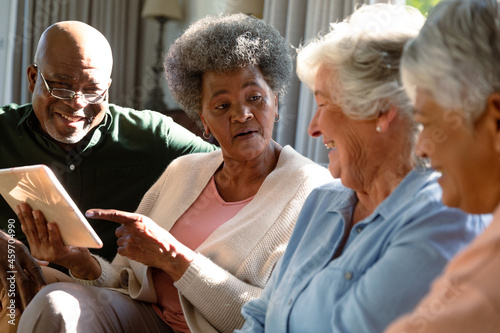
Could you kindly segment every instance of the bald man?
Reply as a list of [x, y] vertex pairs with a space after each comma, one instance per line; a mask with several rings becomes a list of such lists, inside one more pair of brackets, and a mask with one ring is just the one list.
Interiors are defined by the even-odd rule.
[[[97, 30], [81, 22], [67, 21], [53, 24], [41, 36], [33, 63], [27, 70], [29, 89], [32, 93], [32, 104], [21, 105], [11, 104], [0, 108], [0, 168], [39, 164], [46, 164], [52, 169], [82, 212], [95, 207], [134, 211], [146, 190], [153, 184], [173, 159], [188, 153], [213, 151], [216, 147], [202, 140], [167, 117], [152, 111], [138, 111], [124, 108], [108, 103], [108, 90], [110, 86], [113, 60], [110, 46], [105, 37]], [[0, 228], [4, 230], [15, 224], [15, 240], [0, 230], [0, 289], [3, 285], [2, 306], [4, 310], [13, 302], [15, 307], [22, 310], [40, 287], [46, 283], [39, 267], [25, 246], [26, 240], [17, 217], [4, 200], [0, 197]], [[115, 256], [117, 247], [114, 232], [117, 226], [109, 221], [91, 220], [91, 224], [104, 243], [103, 249], [92, 251], [110, 261]], [[15, 291], [17, 298], [10, 297], [9, 289]], [[42, 241], [48, 235], [38, 235]]]

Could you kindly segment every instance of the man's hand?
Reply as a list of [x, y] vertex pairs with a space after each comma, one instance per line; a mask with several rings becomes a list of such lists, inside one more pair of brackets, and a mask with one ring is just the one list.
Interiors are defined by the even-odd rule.
[[41, 269], [24, 244], [5, 233], [0, 230], [0, 286], [8, 297], [3, 297], [1, 305], [3, 310], [13, 304], [17, 309], [24, 310], [34, 296], [43, 286], [47, 284]]
[[92, 256], [87, 248], [68, 246], [63, 243], [56, 223], [47, 223], [43, 214], [38, 210], [33, 211], [28, 204], [24, 203], [17, 207], [22, 229], [28, 241], [32, 255], [37, 259], [53, 263], [68, 268], [75, 277], [92, 280], [98, 278], [100, 274], [100, 266]]

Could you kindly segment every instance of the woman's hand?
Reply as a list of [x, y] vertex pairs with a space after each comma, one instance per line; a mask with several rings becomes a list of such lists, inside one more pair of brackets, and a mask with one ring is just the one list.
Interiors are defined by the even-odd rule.
[[28, 240], [32, 256], [37, 259], [50, 262], [68, 268], [75, 277], [92, 280], [98, 278], [101, 272], [99, 264], [91, 255], [87, 248], [69, 246], [65, 246], [62, 240], [56, 223], [47, 223], [43, 214], [38, 210], [33, 211], [28, 204], [24, 203], [17, 206], [17, 214], [20, 220], [22, 229]]
[[174, 281], [180, 279], [194, 258], [195, 253], [190, 249], [179, 242], [167, 231], [159, 226], [151, 219], [143, 215], [114, 210], [93, 209], [86, 212], [86, 216], [90, 218], [97, 218], [117, 222], [123, 224], [114, 232], [118, 238], [117, 242], [119, 254], [128, 258], [139, 262], [147, 266], [159, 268], [163, 270], [171, 276]]

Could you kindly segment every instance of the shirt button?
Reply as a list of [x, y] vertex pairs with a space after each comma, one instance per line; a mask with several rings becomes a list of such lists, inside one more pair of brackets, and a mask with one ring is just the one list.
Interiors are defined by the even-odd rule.
[[346, 280], [348, 280], [352, 279], [352, 273], [350, 272], [346, 272], [344, 276]]
[[357, 226], [356, 231], [358, 234], [362, 232], [361, 231], [364, 229], [362, 227], [358, 227]]
[[288, 302], [288, 305], [291, 305], [293, 301], [293, 300], [291, 297]]
[[72, 163], [69, 167], [69, 168], [71, 171], [75, 170], [75, 165], [73, 164]]

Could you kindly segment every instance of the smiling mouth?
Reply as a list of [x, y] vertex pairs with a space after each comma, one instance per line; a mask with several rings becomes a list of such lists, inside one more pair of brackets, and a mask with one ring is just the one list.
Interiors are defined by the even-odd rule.
[[332, 149], [336, 147], [336, 143], [333, 141], [329, 141], [331, 142], [325, 143], [325, 147], [328, 149]]
[[62, 118], [71, 122], [76, 122], [80, 121], [84, 119], [84, 117], [76, 116], [70, 116], [59, 113], [57, 114], [62, 117]]

